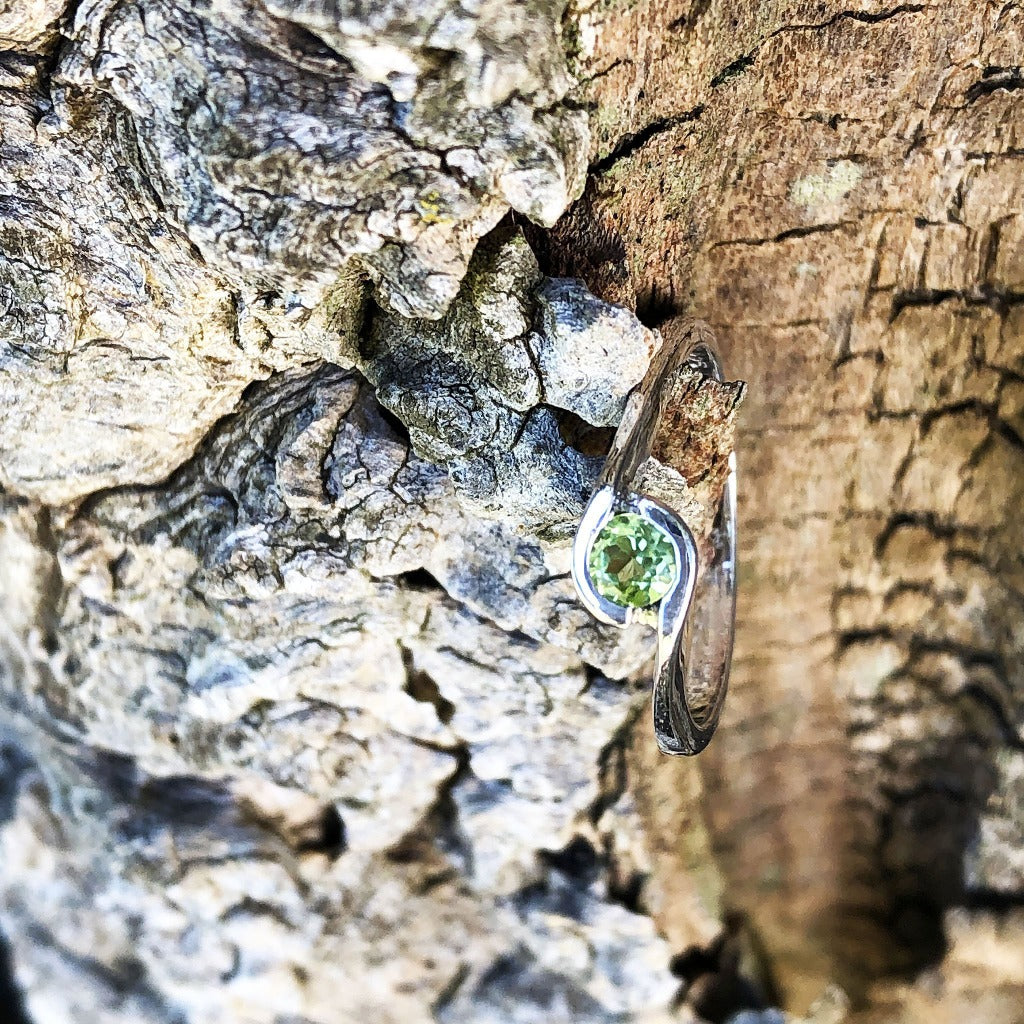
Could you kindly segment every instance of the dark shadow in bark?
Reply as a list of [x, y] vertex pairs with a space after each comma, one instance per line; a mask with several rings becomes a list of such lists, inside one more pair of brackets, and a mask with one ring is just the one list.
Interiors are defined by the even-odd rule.
[[[12, 743], [0, 740], [0, 825], [12, 816], [20, 777], [30, 766], [30, 762], [23, 752]], [[8, 1024], [30, 1024], [21, 993], [15, 981], [10, 949], [4, 936], [0, 932], [0, 1020]]]
[[4, 938], [0, 934], [0, 1018], [8, 1024], [31, 1024], [26, 1011], [22, 995], [15, 982], [9, 948]]
[[704, 1020], [712, 1024], [724, 1024], [743, 1011], [764, 1012], [780, 1000], [773, 979], [768, 975], [762, 949], [753, 950], [763, 975], [760, 979], [751, 978], [744, 970], [744, 947], [750, 948], [753, 940], [746, 921], [739, 914], [728, 914], [723, 932], [706, 947], [690, 947], [673, 958], [670, 969], [682, 982], [677, 998], [679, 1004], [687, 1004]]

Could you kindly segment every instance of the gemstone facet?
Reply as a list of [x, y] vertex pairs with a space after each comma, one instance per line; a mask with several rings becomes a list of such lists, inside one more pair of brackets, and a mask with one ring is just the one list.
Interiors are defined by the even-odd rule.
[[672, 541], [662, 529], [642, 516], [634, 513], [624, 513], [612, 517], [599, 532], [592, 546], [588, 560], [589, 573], [594, 587], [602, 597], [620, 606], [647, 607], [657, 603], [672, 589], [679, 575], [678, 557]]

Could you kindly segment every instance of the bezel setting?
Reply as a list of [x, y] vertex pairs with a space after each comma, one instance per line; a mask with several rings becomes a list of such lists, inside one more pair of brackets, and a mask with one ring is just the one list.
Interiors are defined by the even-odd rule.
[[[581, 519], [573, 549], [572, 576], [584, 605], [601, 622], [622, 627], [638, 623], [655, 627], [663, 638], [675, 638], [683, 625], [693, 597], [698, 555], [692, 534], [680, 517], [670, 509], [651, 498], [636, 494], [620, 495], [608, 484], [594, 491]], [[597, 589], [591, 577], [589, 562], [592, 549], [602, 530], [616, 516], [630, 513], [638, 515], [662, 531], [671, 543], [675, 553], [677, 570], [676, 579], [669, 591], [656, 603], [645, 607], [619, 605], [603, 596]]]

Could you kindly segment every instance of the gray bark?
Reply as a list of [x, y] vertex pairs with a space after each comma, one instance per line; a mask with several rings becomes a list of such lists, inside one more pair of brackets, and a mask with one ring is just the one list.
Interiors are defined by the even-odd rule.
[[[652, 640], [599, 628], [575, 602], [568, 576], [568, 542], [629, 389], [639, 382], [662, 337], [573, 281], [545, 278], [523, 236], [511, 225], [491, 231], [510, 208], [549, 225], [583, 185], [585, 115], [562, 102], [569, 87], [556, 4], [319, 5], [83, 2], [74, 9], [5, 7], [0, 162], [5, 200], [0, 212], [0, 570], [4, 801], [0, 805], [0, 917], [30, 1020], [118, 1022], [656, 1021], [668, 1018], [677, 983], [655, 924], [612, 885], [606, 847], [644, 871], [643, 833], [614, 764], [644, 700], [642, 673]], [[690, 501], [696, 529], [712, 498]]]

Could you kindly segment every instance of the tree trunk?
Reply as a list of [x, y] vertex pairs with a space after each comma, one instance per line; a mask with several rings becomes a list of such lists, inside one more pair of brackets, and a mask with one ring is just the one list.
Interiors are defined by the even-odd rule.
[[[1024, 1021], [1024, 259], [1021, 159], [1024, 11], [1019, 3], [733, 2], [718, 0], [338, 4], [305, 0], [0, 1], [0, 932], [0, 1007], [27, 1022], [586, 1024], [779, 1020], [776, 1009], [811, 1022]], [[741, 592], [732, 688], [718, 736], [697, 760], [658, 756], [646, 712], [651, 637], [599, 627], [577, 604], [567, 575], [570, 538], [624, 405], [657, 349], [690, 328], [686, 316], [710, 323], [730, 377], [748, 382], [739, 417]], [[706, 533], [741, 388], [692, 395], [673, 468], [689, 522]]]

